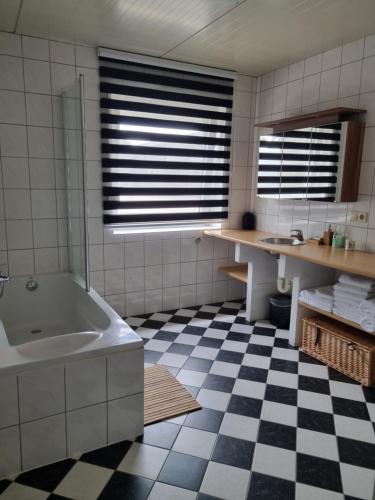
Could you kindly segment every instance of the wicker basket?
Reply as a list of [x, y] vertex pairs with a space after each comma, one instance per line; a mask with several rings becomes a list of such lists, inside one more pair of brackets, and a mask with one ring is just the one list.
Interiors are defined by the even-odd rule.
[[302, 351], [320, 360], [335, 369], [356, 380], [365, 386], [375, 386], [375, 338], [361, 331], [336, 321], [320, 317], [303, 319], [303, 332]]

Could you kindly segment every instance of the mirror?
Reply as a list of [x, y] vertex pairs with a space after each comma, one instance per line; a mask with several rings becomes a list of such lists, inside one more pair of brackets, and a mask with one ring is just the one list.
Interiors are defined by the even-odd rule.
[[[355, 201], [357, 194], [353, 189], [358, 190], [358, 186], [349, 185], [358, 182], [359, 170], [352, 160], [351, 165], [347, 164], [349, 160], [347, 152], [348, 136], [348, 123], [356, 122], [340, 122], [325, 125], [302, 128], [265, 135], [261, 135], [259, 143], [258, 164], [257, 196], [267, 198], [288, 199], [331, 202], [344, 201]], [[351, 173], [352, 179], [347, 179]], [[343, 184], [344, 174], [346, 178]]]

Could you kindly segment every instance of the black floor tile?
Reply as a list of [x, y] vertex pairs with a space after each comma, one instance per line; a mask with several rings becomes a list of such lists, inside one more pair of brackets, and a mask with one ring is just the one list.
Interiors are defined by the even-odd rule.
[[71, 469], [77, 461], [69, 458], [65, 460], [48, 465], [26, 472], [22, 473], [17, 477], [16, 482], [27, 486], [47, 491], [52, 492]]
[[248, 380], [256, 381], [265, 383], [267, 380], [268, 374], [268, 370], [260, 368], [256, 368], [247, 366], [241, 366], [238, 376], [238, 378]]
[[332, 397], [333, 413], [353, 418], [356, 418], [366, 420], [370, 420], [369, 414], [366, 403], [337, 397]]
[[206, 328], [191, 325], [187, 325], [183, 330], [182, 333], [194, 335], [201, 336], [206, 332]]
[[353, 465], [367, 468], [375, 470], [375, 445], [370, 443], [350, 439], [341, 437], [337, 437], [340, 461]]
[[194, 397], [192, 398], [196, 398], [199, 392], [200, 388], [198, 387], [186, 385], [183, 386], [190, 392], [190, 394]]
[[262, 405], [262, 400], [253, 398], [236, 395], [232, 395], [227, 409], [227, 412], [250, 417], [259, 418], [261, 413]]
[[265, 346], [256, 344], [249, 344], [246, 352], [250, 354], [261, 355], [268, 357], [271, 357], [273, 348], [269, 346]]
[[201, 372], [208, 373], [214, 361], [201, 358], [189, 357], [186, 361], [182, 369], [186, 369]]
[[216, 339], [208, 337], [202, 337], [198, 344], [200, 346], [212, 348], [220, 349], [223, 343], [223, 340], [220, 339]]
[[216, 314], [214, 313], [203, 311], [198, 311], [196, 315], [195, 314], [195, 318], [204, 319], [212, 320], [215, 318]]
[[158, 477], [158, 481], [179, 487], [195, 491], [199, 490], [201, 483], [207, 467], [208, 461], [201, 458], [174, 452], [170, 452], [170, 453], [161, 470]]
[[180, 430], [180, 426], [178, 425], [167, 422], [161, 422], [151, 425], [145, 426], [143, 436], [138, 437], [136, 441], [140, 442], [158, 447], [170, 449], [172, 446]]
[[270, 365], [270, 369], [273, 370], [296, 374], [298, 373], [298, 363], [293, 361], [276, 358], [272, 358], [271, 361]]
[[149, 319], [147, 319], [142, 325], [141, 324], [142, 328], [147, 328], [156, 330], [160, 330], [166, 324], [162, 321], [155, 320]]
[[152, 480], [121, 472], [115, 471], [98, 498], [101, 500], [146, 500], [152, 488], [153, 484]]
[[295, 406], [297, 405], [297, 390], [289, 388], [279, 386], [271, 385], [267, 385], [266, 389], [265, 398], [267, 400], [275, 402], [287, 404]]
[[274, 337], [276, 332], [276, 328], [270, 328], [266, 327], [254, 326], [252, 333], [257, 335], [261, 335], [270, 336]]
[[374, 388], [362, 387], [363, 392], [366, 400], [368, 403], [375, 403], [375, 390]]
[[298, 408], [297, 413], [297, 427], [303, 428], [323, 433], [335, 435], [335, 430], [334, 419], [333, 414], [302, 408]]
[[342, 493], [342, 486], [340, 468], [339, 463], [329, 460], [300, 453], [297, 453], [297, 481], [306, 484]]
[[185, 344], [177, 343], [173, 343], [167, 350], [166, 352], [183, 355], [190, 356], [190, 355], [193, 350], [195, 346], [193, 346]]
[[334, 369], [330, 367], [328, 367], [329, 379], [333, 381], [337, 381], [346, 383], [350, 383], [355, 385], [359, 385], [359, 382], [356, 381], [350, 378]]
[[173, 323], [182, 324], [186, 324], [186, 325], [191, 321], [191, 317], [189, 316], [183, 316], [175, 314], [169, 320], [169, 322]]
[[184, 422], [184, 426], [192, 427], [198, 429], [215, 433], [218, 433], [219, 431], [224, 414], [224, 412], [207, 408], [203, 408], [201, 409], [189, 414]]
[[50, 495], [49, 495], [47, 500], [72, 500], [68, 498], [70, 497], [66, 497], [53, 493]]
[[274, 345], [274, 347], [292, 350], [298, 350], [299, 348], [290, 345], [288, 339], [284, 338], [275, 338]]
[[159, 332], [155, 334], [154, 339], [167, 341], [172, 342], [174, 342], [178, 336], [180, 334], [173, 332], [160, 330]]
[[319, 360], [311, 356], [310, 356], [302, 351], [299, 351], [299, 361], [301, 362], [319, 365], [323, 366], [324, 364]]
[[148, 348], [145, 348], [144, 353], [144, 362], [147, 363], [157, 363], [161, 357], [163, 353], [161, 352], [149, 350], [146, 349]]
[[299, 377], [299, 383], [298, 388], [301, 390], [314, 392], [329, 395], [330, 393], [330, 389], [328, 380], [321, 379], [313, 377], [309, 377], [301, 375]]
[[219, 435], [215, 445], [211, 459], [213, 461], [240, 468], [251, 470], [252, 461], [255, 447], [255, 443], [245, 440], [229, 437], [230, 436]]
[[250, 334], [243, 333], [237, 332], [229, 332], [226, 338], [226, 340], [236, 341], [239, 342], [243, 342], [248, 343], [250, 339]]
[[231, 393], [236, 379], [224, 376], [216, 375], [212, 374], [208, 374], [204, 382], [202, 387], [213, 390], [224, 392]]
[[221, 361], [231, 363], [237, 364], [241, 364], [243, 360], [244, 356], [244, 354], [232, 351], [222, 350], [220, 350], [216, 358], [217, 361]]
[[260, 424], [258, 438], [258, 442], [260, 443], [287, 449], [292, 450], [296, 450], [296, 428], [289, 426], [266, 421], [261, 421]]
[[4, 492], [12, 482], [13, 481], [11, 481], [7, 479], [2, 479], [4, 480], [0, 480], [0, 494]]
[[229, 332], [230, 329], [233, 323], [229, 323], [220, 321], [213, 320], [210, 326], [210, 328], [224, 330]]
[[123, 441], [102, 448], [85, 453], [80, 457], [80, 461], [86, 462], [95, 465], [112, 469], [116, 469], [121, 462], [124, 457], [131, 446], [132, 442], [128, 441]]
[[[214, 497], [210, 495], [202, 494], [204, 493], [199, 493], [196, 500], [222, 500], [217, 497]], [[176, 500], [178, 500], [177, 498]]]
[[252, 472], [250, 486], [247, 500], [295, 500], [295, 482], [271, 476], [261, 474], [256, 472]]

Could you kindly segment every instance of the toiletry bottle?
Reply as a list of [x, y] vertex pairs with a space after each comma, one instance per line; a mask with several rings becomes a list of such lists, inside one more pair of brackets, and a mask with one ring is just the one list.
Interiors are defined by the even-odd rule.
[[335, 248], [343, 248], [345, 244], [345, 237], [343, 233], [341, 232], [339, 228], [336, 228], [336, 229], [333, 235], [332, 243], [332, 247]]
[[334, 234], [331, 227], [331, 223], [330, 225], [329, 223], [328, 230], [324, 231], [323, 238], [324, 245], [326, 245], [331, 246], [332, 244], [333, 234]]

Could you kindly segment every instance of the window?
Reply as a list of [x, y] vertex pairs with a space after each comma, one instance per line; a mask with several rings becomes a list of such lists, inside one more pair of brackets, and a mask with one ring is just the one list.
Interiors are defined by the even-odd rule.
[[146, 226], [160, 226], [224, 220], [228, 218], [228, 201], [229, 187], [233, 77], [233, 73], [207, 68], [204, 75], [200, 67], [99, 48], [100, 66], [101, 119], [104, 224], [123, 227]]
[[337, 194], [340, 158], [340, 144], [343, 135], [341, 132], [342, 124], [336, 124], [293, 130], [260, 137], [258, 179], [258, 196], [268, 198], [293, 199], [323, 201], [334, 201]]

